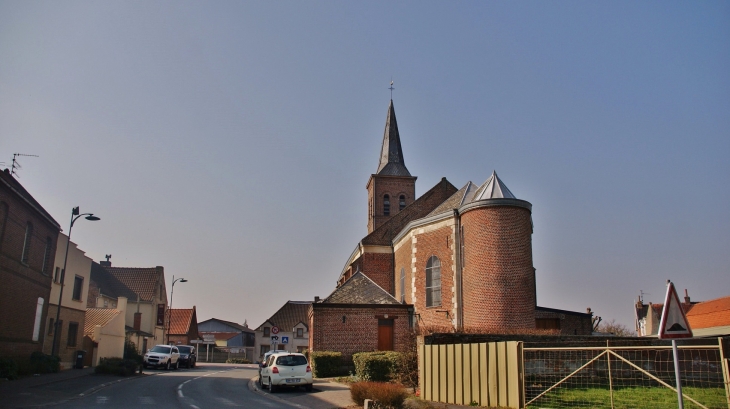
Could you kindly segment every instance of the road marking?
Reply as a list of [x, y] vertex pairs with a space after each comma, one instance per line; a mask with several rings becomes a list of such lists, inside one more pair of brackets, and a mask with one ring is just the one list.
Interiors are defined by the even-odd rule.
[[98, 396], [96, 399], [96, 403], [99, 404], [106, 404], [109, 399], [108, 397], [104, 396]]
[[200, 409], [198, 406], [194, 405], [191, 404], [190, 407], [194, 409]]
[[182, 390], [178, 390], [178, 395], [180, 398], [184, 398], [184, 396]]

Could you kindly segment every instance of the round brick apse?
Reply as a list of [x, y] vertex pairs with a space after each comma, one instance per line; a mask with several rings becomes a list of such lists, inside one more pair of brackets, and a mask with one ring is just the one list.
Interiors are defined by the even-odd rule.
[[484, 207], [471, 207], [461, 215], [461, 224], [463, 228], [464, 261], [462, 270], [464, 325], [465, 330], [476, 329], [491, 332], [505, 331], [516, 332], [535, 329], [535, 277], [532, 259], [531, 237], [532, 231], [530, 204], [521, 200], [526, 206], [492, 205], [487, 200]]

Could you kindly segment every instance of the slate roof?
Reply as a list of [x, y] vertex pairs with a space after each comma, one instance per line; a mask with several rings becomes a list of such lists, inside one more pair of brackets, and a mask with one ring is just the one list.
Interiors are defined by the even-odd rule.
[[113, 275], [108, 272], [105, 268], [96, 262], [92, 262], [90, 279], [96, 283], [99, 288], [101, 294], [115, 298], [122, 297], [126, 297], [130, 301], [136, 301], [137, 295], [123, 283]]
[[130, 300], [136, 300], [136, 294], [139, 294], [141, 301], [152, 301], [158, 291], [158, 284], [163, 283], [163, 267], [142, 268], [120, 267], [106, 267], [102, 266], [108, 273], [130, 290], [135, 294]]
[[247, 331], [251, 332], [252, 330], [249, 328], [234, 322], [224, 320], [215, 318], [211, 318], [200, 323], [198, 324], [202, 324], [209, 321], [215, 321], [223, 323], [231, 327], [238, 329], [242, 331]]
[[308, 320], [308, 311], [312, 301], [289, 301], [267, 320], [255, 329], [260, 332], [265, 322], [269, 322], [281, 329], [281, 331], [288, 332], [292, 331], [294, 327], [300, 323], [304, 323], [306, 327]]
[[405, 165], [397, 123], [392, 98], [391, 100], [388, 109], [382, 145], [379, 165], [376, 174], [390, 176], [411, 176]]
[[391, 245], [394, 237], [399, 234], [404, 227], [411, 221], [424, 217], [450, 197], [457, 192], [457, 188], [452, 185], [446, 178], [442, 178], [436, 185], [402, 210], [362, 239], [361, 243], [365, 245]]
[[690, 310], [686, 315], [692, 329], [698, 329], [722, 326], [730, 326], [730, 296], [702, 302], [694, 304]]
[[170, 309], [170, 327], [169, 334], [174, 335], [185, 335], [189, 332], [192, 321], [195, 316], [195, 308], [191, 309]]
[[62, 230], [60, 225], [33, 197], [10, 173], [7, 167], [4, 171], [0, 172], [0, 181], [9, 188], [14, 191], [44, 218], [60, 231]]
[[347, 304], [400, 304], [394, 297], [361, 272], [358, 271], [324, 300], [323, 303]]
[[102, 327], [108, 323], [112, 319], [122, 312], [116, 309], [102, 308], [87, 308], [86, 311], [85, 316], [84, 335], [92, 335], [96, 325], [101, 325]]
[[468, 183], [447, 199], [431, 212], [427, 216], [432, 216], [456, 209], [466, 203], [470, 202], [479, 186], [470, 181]]

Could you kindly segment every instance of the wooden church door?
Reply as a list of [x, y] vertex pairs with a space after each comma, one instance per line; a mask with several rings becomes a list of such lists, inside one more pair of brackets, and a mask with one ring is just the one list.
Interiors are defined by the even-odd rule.
[[378, 319], [378, 350], [383, 351], [389, 351], [393, 350], [394, 321], [391, 319]]

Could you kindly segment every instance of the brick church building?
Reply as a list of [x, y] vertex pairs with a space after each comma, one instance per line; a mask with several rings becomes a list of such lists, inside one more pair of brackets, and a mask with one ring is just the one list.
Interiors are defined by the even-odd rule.
[[532, 203], [516, 198], [494, 171], [482, 185], [469, 182], [459, 189], [444, 178], [420, 197], [415, 197], [416, 178], [406, 168], [392, 99], [388, 108], [379, 166], [366, 185], [368, 193], [368, 233], [356, 246], [339, 277], [335, 290], [325, 299], [316, 298], [309, 311], [310, 332], [309, 351], [342, 351], [345, 358], [362, 351], [406, 349], [413, 332], [534, 333], [540, 330], [553, 334], [590, 335], [592, 331], [591, 314], [538, 307], [536, 303], [535, 269], [532, 258]]

